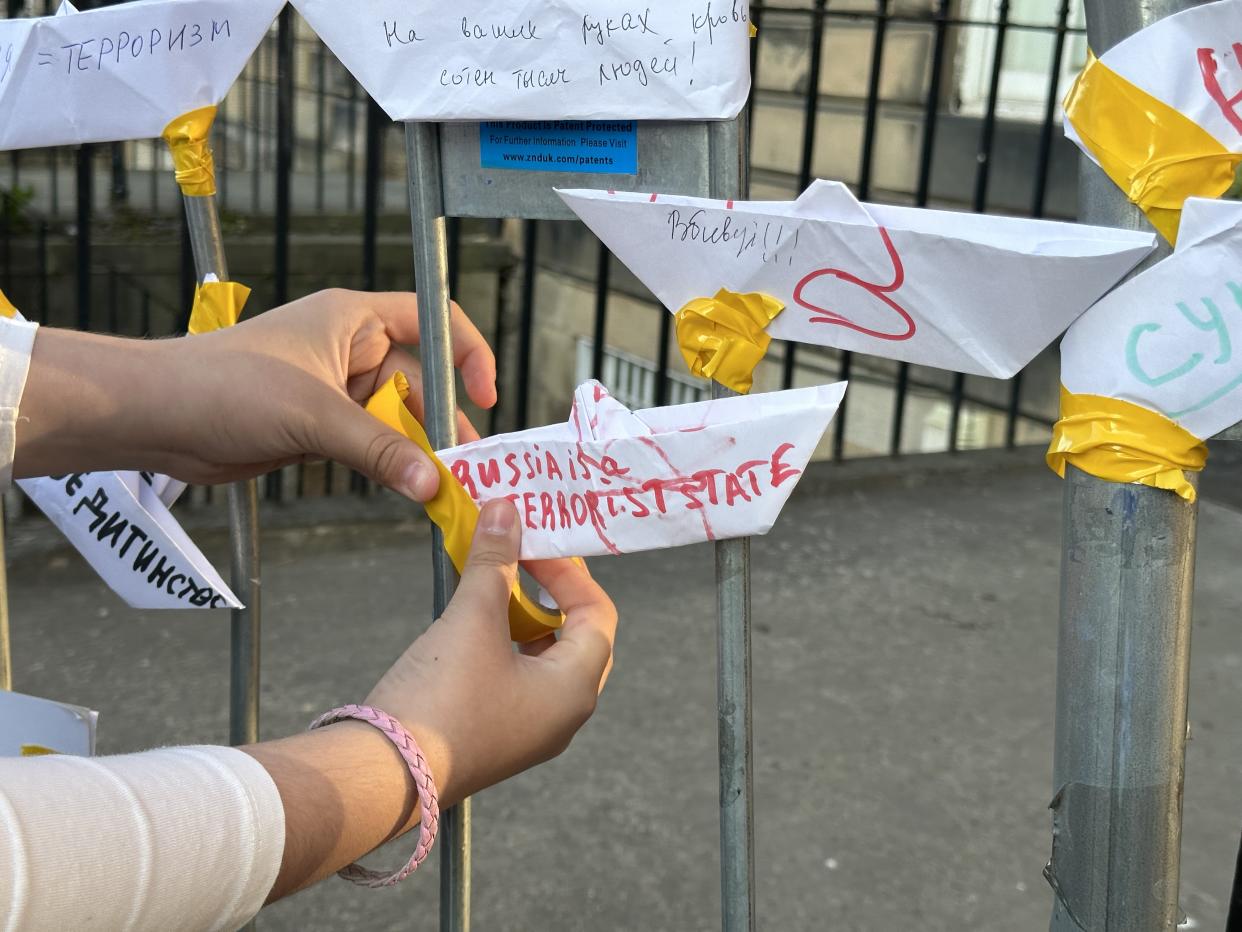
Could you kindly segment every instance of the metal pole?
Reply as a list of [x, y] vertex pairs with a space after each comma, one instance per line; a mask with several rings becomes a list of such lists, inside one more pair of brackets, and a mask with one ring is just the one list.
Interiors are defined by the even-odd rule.
[[[756, 928], [753, 796], [753, 739], [751, 669], [751, 627], [750, 540], [744, 539], [716, 542], [718, 681], [718, 716], [722, 917], [722, 932], [752, 932]], [[748, 189], [744, 118], [734, 122], [709, 125], [712, 197], [741, 199]], [[733, 393], [718, 384], [713, 384], [713, 398], [727, 397]]]
[[[1054, 765], [1053, 852], [1045, 874], [1056, 893], [1050, 927], [1055, 932], [1127, 932], [1177, 928], [1182, 794], [1187, 722], [1187, 697], [1197, 507], [1168, 492], [1142, 486], [1108, 483], [1069, 467], [1066, 475]], [[1087, 3], [1088, 37], [1097, 55], [1150, 23], [1192, 5], [1183, 0], [1105, 0]], [[1090, 223], [1149, 230], [1142, 215], [1099, 169], [1083, 158], [1080, 190], [1082, 219]], [[1150, 262], [1167, 255], [1167, 246]]]
[[[423, 373], [425, 424], [431, 443], [439, 450], [456, 444], [456, 401], [450, 323], [448, 249], [439, 146], [439, 132], [436, 124], [410, 123], [406, 125], [406, 144], [416, 280], [419, 284], [420, 353]], [[440, 927], [443, 932], [468, 932], [470, 925], [471, 861], [470, 841], [471, 825], [469, 799], [441, 814], [440, 829]], [[442, 614], [457, 584], [457, 575], [444, 549], [440, 531], [433, 528], [434, 617]]]
[[2, 503], [0, 503], [0, 690], [11, 691], [13, 687], [12, 672], [12, 660], [9, 615], [9, 606], [7, 576], [7, 561], [5, 551], [5, 517]]
[[[252, 479], [230, 485], [228, 491], [231, 555], [231, 581], [234, 592], [246, 607], [232, 612], [231, 641], [230, 740], [235, 745], [257, 742], [259, 735], [259, 708], [261, 592], [257, 481]], [[229, 279], [216, 196], [184, 198], [187, 222], [199, 281], [212, 273], [224, 282]]]

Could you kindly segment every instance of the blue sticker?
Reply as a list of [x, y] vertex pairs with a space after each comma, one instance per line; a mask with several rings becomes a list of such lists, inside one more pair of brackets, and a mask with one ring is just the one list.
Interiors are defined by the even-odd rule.
[[529, 122], [497, 121], [480, 123], [481, 164], [483, 168], [512, 170], [637, 175], [638, 165], [636, 121], [551, 121]]

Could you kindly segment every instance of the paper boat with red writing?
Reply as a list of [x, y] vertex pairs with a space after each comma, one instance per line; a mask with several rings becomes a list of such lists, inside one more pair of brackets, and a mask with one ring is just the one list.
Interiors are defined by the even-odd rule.
[[139, 0], [81, 12], [66, 1], [56, 16], [0, 20], [0, 150], [156, 138], [169, 122], [187, 112], [220, 103], [269, 29], [285, 0]]
[[773, 525], [810, 460], [844, 397], [845, 383], [631, 412], [595, 381], [578, 387], [569, 422], [485, 439], [444, 451], [439, 456], [478, 503], [505, 496], [514, 501], [524, 525], [521, 558], [531, 559], [628, 553], [766, 533]]
[[1154, 248], [1152, 234], [1074, 224], [859, 203], [842, 183], [818, 181], [793, 202], [731, 202], [679, 196], [584, 190], [560, 190], [562, 199], [671, 312], [723, 288], [736, 292], [763, 292], [782, 302], [786, 308], [767, 329], [774, 338], [827, 346], [977, 375], [1011, 378]]

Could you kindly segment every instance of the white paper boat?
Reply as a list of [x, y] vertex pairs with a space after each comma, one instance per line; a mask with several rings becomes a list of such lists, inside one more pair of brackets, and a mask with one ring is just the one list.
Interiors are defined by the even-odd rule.
[[595, 381], [578, 387], [569, 422], [485, 439], [440, 452], [440, 457], [478, 503], [505, 496], [515, 501], [524, 526], [521, 557], [527, 559], [627, 553], [766, 533], [773, 525], [839, 407], [846, 389], [845, 383], [630, 412]]
[[547, 3], [542, 0], [459, 0], [450, 8], [425, 0], [292, 0], [294, 6], [346, 67], [395, 121], [503, 120], [508, 121], [731, 119], [744, 107], [750, 88], [750, 23], [747, 3], [737, 0], [709, 4], [701, 0], [665, 0], [645, 7], [622, 0], [595, 0], [590, 4]]
[[0, 150], [156, 138], [176, 116], [221, 102], [268, 30], [285, 0], [137, 0], [123, 4], [80, 12], [67, 2], [55, 17], [0, 20]]
[[585, 190], [559, 191], [563, 200], [672, 313], [694, 299], [713, 296], [719, 289], [769, 294], [787, 307], [766, 330], [771, 336], [984, 376], [1011, 378], [1153, 249], [1156, 238], [1151, 234], [1081, 225], [859, 203], [841, 183], [818, 181], [794, 202], [727, 202], [680, 196]]
[[1062, 344], [1062, 382], [1068, 391], [1121, 399], [1164, 414], [1200, 438], [1207, 439], [1242, 420], [1242, 274], [1242, 202], [1188, 199], [1183, 210], [1182, 228], [1174, 254], [1112, 292], [1071, 327]]
[[1176, 211], [1186, 196], [1218, 197], [1233, 185], [1242, 147], [1242, 35], [1242, 4], [1235, 0], [1218, 0], [1165, 17], [1111, 47], [1085, 74], [1098, 69], [1094, 85], [1083, 86], [1081, 78], [1066, 100], [1065, 135], [1098, 165], [1102, 152], [1115, 164], [1115, 179], [1144, 209], [1159, 208], [1149, 218], [1172, 241], [1176, 236]]

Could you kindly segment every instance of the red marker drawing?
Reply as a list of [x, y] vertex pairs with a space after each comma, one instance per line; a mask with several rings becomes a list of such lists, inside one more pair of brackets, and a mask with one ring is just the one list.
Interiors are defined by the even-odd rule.
[[[1237, 113], [1237, 108], [1242, 99], [1242, 91], [1231, 97], [1227, 97], [1221, 86], [1218, 74], [1219, 65], [1216, 59], [1214, 50], [1210, 48], [1200, 48], [1196, 53], [1205, 89], [1221, 111], [1224, 116], [1238, 133], [1242, 135], [1242, 117]], [[1242, 43], [1234, 42], [1231, 47], [1236, 62], [1242, 62]]]
[[[911, 339], [916, 333], [917, 327], [911, 315], [899, 304], [889, 296], [904, 285], [904, 268], [886, 228], [877, 227], [893, 265], [894, 275], [893, 281], [886, 285], [865, 282], [853, 275], [842, 270], [829, 268], [815, 271], [803, 278], [796, 287], [793, 301], [808, 310], [823, 315], [810, 318], [810, 322], [841, 326], [880, 339], [898, 342]], [[898, 315], [905, 327], [899, 332], [884, 332], [868, 328], [851, 321], [846, 315], [816, 305], [804, 299], [803, 294], [808, 285], [826, 275], [858, 286], [882, 302]]]

